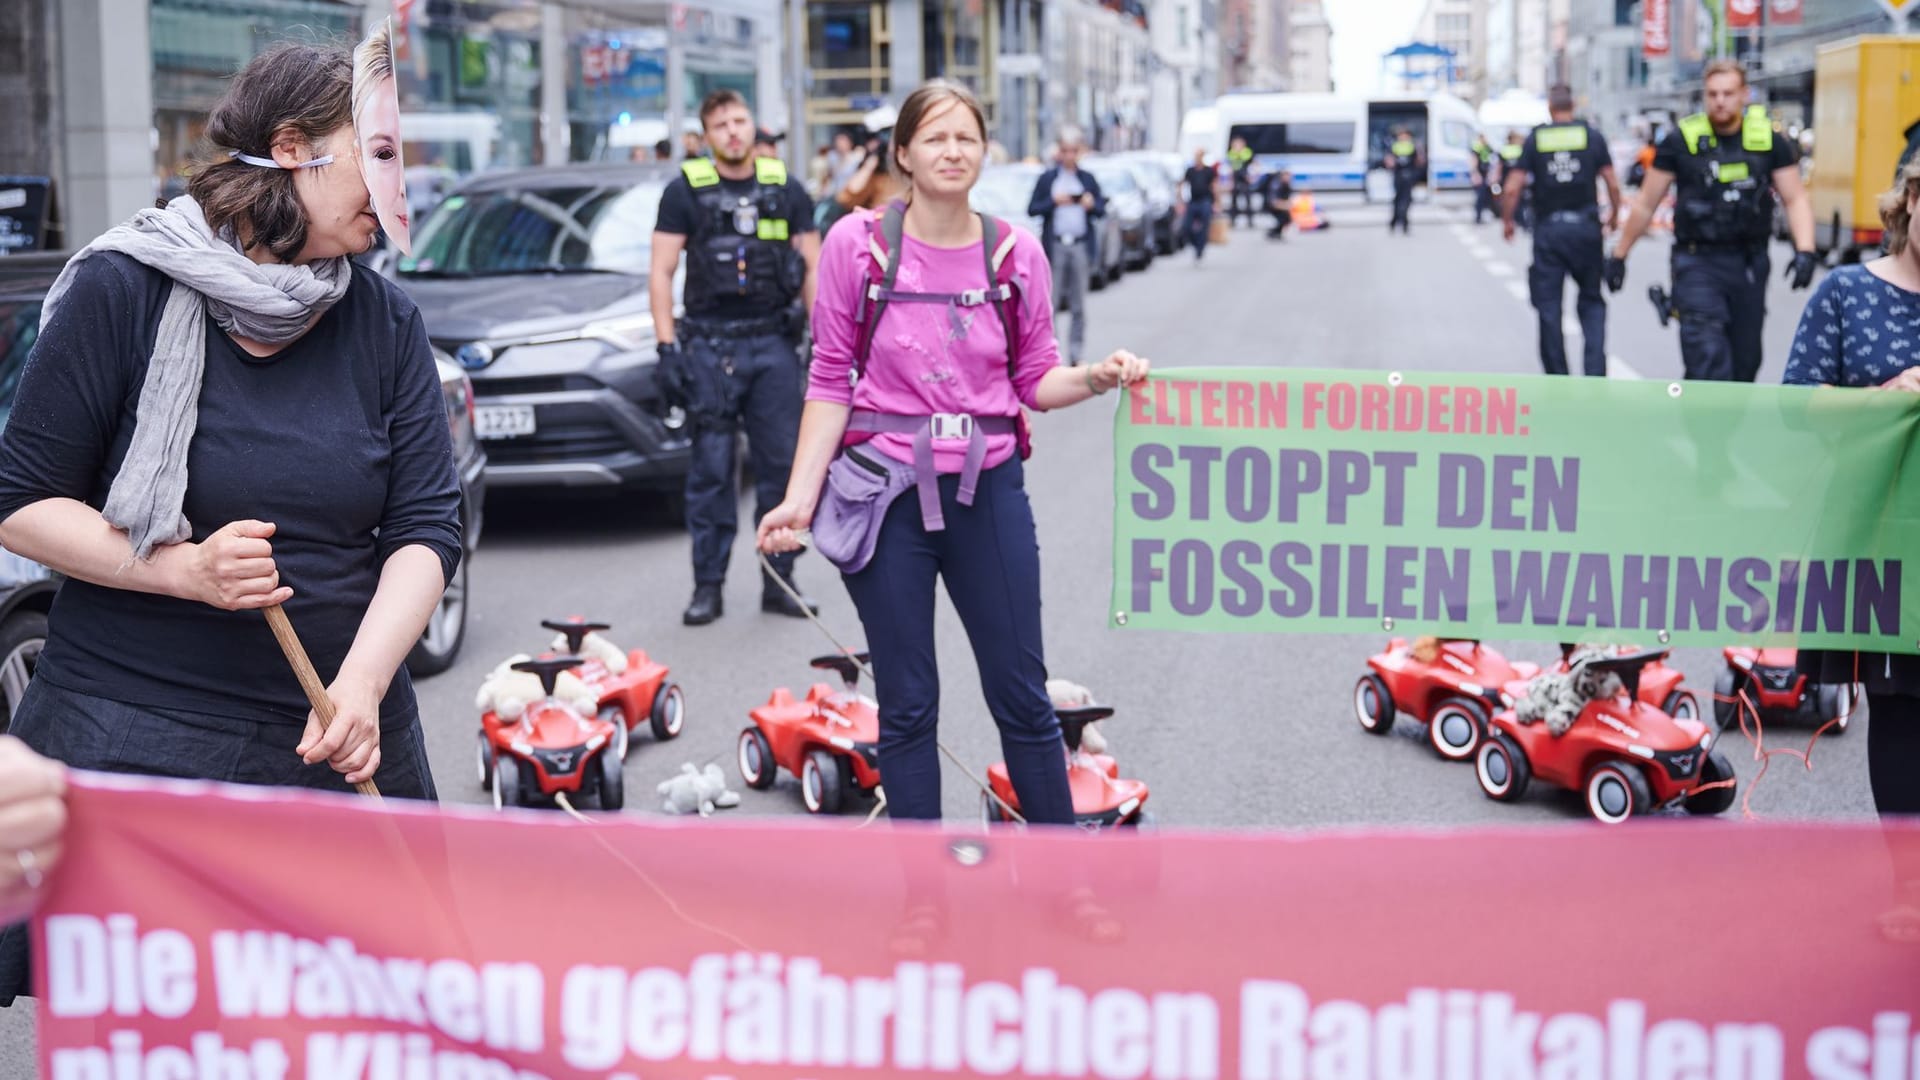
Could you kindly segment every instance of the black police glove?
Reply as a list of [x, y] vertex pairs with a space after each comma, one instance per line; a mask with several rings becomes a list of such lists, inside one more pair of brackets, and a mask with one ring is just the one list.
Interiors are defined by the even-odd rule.
[[1603, 275], [1603, 280], [1610, 291], [1617, 293], [1624, 288], [1626, 276], [1626, 263], [1624, 259], [1614, 256], [1608, 256], [1605, 261]]
[[689, 359], [678, 342], [662, 342], [657, 344], [657, 356], [656, 381], [663, 400], [668, 406], [685, 409], [691, 402], [693, 378]]
[[1788, 268], [1786, 276], [1790, 281], [1793, 290], [1805, 289], [1810, 285], [1819, 262], [1818, 257], [1812, 252], [1800, 251], [1795, 254]]

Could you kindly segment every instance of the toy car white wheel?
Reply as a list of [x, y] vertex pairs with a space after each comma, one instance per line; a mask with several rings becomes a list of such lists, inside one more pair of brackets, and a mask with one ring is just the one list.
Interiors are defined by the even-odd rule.
[[[1688, 794], [1684, 801], [1684, 808], [1689, 814], [1702, 815], [1713, 815], [1723, 813], [1733, 806], [1737, 792], [1735, 786], [1730, 785]], [[1703, 764], [1700, 782], [1702, 786], [1735, 780], [1735, 774], [1728, 759], [1718, 750], [1711, 750]]]
[[612, 749], [622, 761], [626, 760], [630, 748], [631, 736], [626, 724], [624, 714], [618, 706], [611, 705], [601, 709], [598, 715], [600, 719], [610, 723], [614, 729], [612, 737]]
[[1444, 759], [1451, 761], [1468, 761], [1474, 759], [1486, 731], [1487, 716], [1483, 707], [1468, 698], [1455, 697], [1443, 700], [1435, 709], [1428, 725], [1429, 741], [1435, 751]]
[[1738, 697], [1741, 687], [1741, 677], [1731, 668], [1722, 670], [1716, 678], [1714, 690], [1714, 715], [1717, 726], [1722, 731], [1738, 725], [1739, 702]]
[[1589, 774], [1584, 787], [1588, 809], [1595, 819], [1605, 824], [1619, 824], [1637, 813], [1643, 813], [1651, 808], [1651, 793], [1645, 778], [1636, 767], [1622, 762], [1608, 761], [1596, 766]]
[[623, 763], [619, 756], [611, 752], [610, 748], [605, 748], [597, 755], [594, 765], [597, 773], [596, 782], [600, 806], [603, 811], [620, 811], [624, 805], [624, 782]]
[[1357, 682], [1354, 692], [1354, 710], [1356, 718], [1363, 730], [1371, 734], [1383, 735], [1392, 731], [1396, 717], [1397, 707], [1385, 682], [1376, 674], [1368, 673]]
[[668, 680], [657, 692], [651, 708], [650, 721], [653, 735], [657, 741], [668, 741], [680, 734], [684, 726], [684, 693], [677, 683]]
[[801, 779], [803, 802], [810, 813], [821, 814], [833, 814], [839, 811], [844, 791], [843, 769], [839, 760], [822, 750], [817, 749], [809, 752], [803, 764]]
[[1678, 689], [1668, 695], [1662, 706], [1662, 710], [1675, 719], [1701, 719], [1700, 707], [1696, 696], [1690, 690]]
[[477, 763], [479, 783], [484, 790], [490, 787], [495, 764], [495, 750], [484, 730], [478, 734], [477, 751]]
[[1842, 734], [1847, 730], [1853, 713], [1857, 711], [1859, 697], [1856, 684], [1844, 683], [1840, 684], [1821, 684], [1816, 695], [1818, 714], [1815, 721], [1820, 725], [1826, 725], [1830, 720], [1833, 726], [1828, 730], [1834, 734]]
[[1500, 732], [1495, 732], [1480, 745], [1476, 761], [1476, 773], [1484, 794], [1498, 801], [1513, 802], [1523, 798], [1530, 782], [1532, 772], [1523, 750], [1510, 737]]
[[737, 748], [737, 765], [744, 783], [753, 790], [766, 790], [773, 785], [777, 772], [777, 767], [770, 744], [765, 735], [756, 727], [747, 727], [740, 735]]
[[492, 785], [493, 804], [496, 810], [520, 806], [520, 772], [518, 759], [509, 757], [503, 760], [496, 760]]

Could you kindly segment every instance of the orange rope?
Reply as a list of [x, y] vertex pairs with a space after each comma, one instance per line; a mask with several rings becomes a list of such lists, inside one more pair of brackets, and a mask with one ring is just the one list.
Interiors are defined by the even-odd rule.
[[[1811, 757], [1814, 746], [1822, 735], [1847, 717], [1839, 716], [1827, 718], [1809, 739], [1804, 750], [1792, 748], [1767, 748], [1764, 741], [1764, 728], [1758, 708], [1743, 687], [1732, 699], [1715, 693], [1715, 703], [1737, 704], [1741, 732], [1753, 746], [1753, 760], [1760, 762], [1761, 768], [1747, 788], [1741, 802], [1742, 819], [1755, 820], [1750, 804], [1752, 796], [1767, 773], [1773, 756], [1783, 754], [1798, 759], [1807, 771], [1813, 771]], [[1859, 687], [1859, 654], [1856, 650], [1853, 659], [1854, 669], [1851, 687]], [[1850, 687], [1846, 704], [1853, 710], [1857, 710], [1860, 703]], [[1697, 788], [1696, 792], [1733, 784], [1730, 780]], [[1752, 721], [1752, 729], [1748, 727], [1749, 715]]]

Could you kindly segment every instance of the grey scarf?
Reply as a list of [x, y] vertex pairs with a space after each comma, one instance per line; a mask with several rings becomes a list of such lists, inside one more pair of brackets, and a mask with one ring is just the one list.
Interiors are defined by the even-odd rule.
[[136, 424], [126, 457], [111, 486], [102, 513], [108, 523], [128, 533], [135, 559], [147, 559], [155, 546], [187, 540], [193, 532], [182, 510], [187, 484], [187, 454], [195, 429], [207, 347], [204, 315], [210, 314], [223, 331], [273, 345], [300, 338], [314, 318], [342, 299], [351, 281], [352, 267], [345, 257], [305, 265], [257, 264], [247, 258], [229, 236], [213, 234], [195, 200], [181, 195], [160, 209], [143, 209], [75, 254], [52, 287], [44, 304], [43, 322], [51, 319], [82, 261], [101, 251], [116, 251], [173, 278], [136, 410]]

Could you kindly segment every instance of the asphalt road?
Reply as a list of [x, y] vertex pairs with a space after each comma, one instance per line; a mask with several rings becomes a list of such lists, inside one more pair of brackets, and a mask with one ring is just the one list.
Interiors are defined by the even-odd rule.
[[[1590, 827], [1577, 797], [1538, 789], [1519, 805], [1494, 804], [1479, 791], [1470, 766], [1442, 763], [1406, 718], [1390, 740], [1364, 736], [1351, 716], [1350, 690], [1382, 637], [1222, 636], [1107, 630], [1112, 511], [1110, 399], [1039, 419], [1028, 477], [1042, 544], [1046, 646], [1052, 674], [1085, 684], [1120, 711], [1104, 728], [1124, 771], [1151, 784], [1151, 803], [1163, 825], [1266, 829], [1369, 825]], [[803, 691], [816, 675], [806, 660], [833, 648], [811, 624], [762, 614], [750, 530], [737, 542], [724, 619], [706, 628], [683, 628], [679, 617], [691, 589], [687, 540], [648, 500], [495, 498], [472, 570], [470, 626], [458, 665], [418, 686], [436, 780], [447, 802], [483, 802], [474, 769], [475, 692], [484, 673], [509, 654], [543, 648], [542, 618], [580, 614], [611, 623], [616, 643], [644, 647], [668, 664], [687, 691], [686, 733], [665, 745], [638, 734], [627, 767], [628, 813], [660, 814], [654, 786], [688, 763], [720, 762], [744, 801], [730, 816], [803, 814], [797, 782], [786, 776], [769, 792], [747, 791], [733, 763], [735, 740], [750, 710], [781, 684]], [[1527, 237], [1505, 245], [1494, 222], [1475, 228], [1464, 201], [1417, 205], [1411, 237], [1389, 237], [1382, 208], [1337, 201], [1326, 208], [1332, 229], [1275, 243], [1246, 228], [1196, 266], [1190, 255], [1169, 256], [1090, 299], [1089, 354], [1126, 346], [1165, 368], [1206, 364], [1526, 373], [1537, 371], [1533, 313], [1525, 300]], [[1750, 797], [1758, 818], [1869, 818], [1863, 715], [1844, 736], [1821, 739], [1809, 769], [1780, 756]], [[1680, 368], [1674, 331], [1660, 328], [1644, 298], [1647, 284], [1666, 279], [1666, 243], [1655, 236], [1642, 244], [1609, 317], [1614, 377], [1677, 378]], [[943, 680], [942, 740], [976, 771], [1000, 757], [966, 638], [943, 596], [938, 632]], [[836, 635], [857, 644], [861, 625], [835, 573], [818, 557], [802, 558], [798, 575]], [[1775, 381], [1806, 294], [1786, 290], [1777, 254], [1762, 381]], [[0, 1077], [30, 1075], [31, 1036], [25, 1007], [0, 1012]], [[977, 818], [979, 794], [950, 764], [942, 797], [949, 818]], [[1678, 650], [1674, 660], [1705, 699], [1720, 661], [1707, 650]], [[1759, 767], [1737, 738], [1726, 743], [1747, 792]], [[1550, 644], [1494, 642], [1509, 655], [1543, 662], [1555, 654]], [[1770, 731], [1770, 744], [1804, 746], [1810, 731]], [[1697, 828], [1739, 828], [1737, 810]]]

